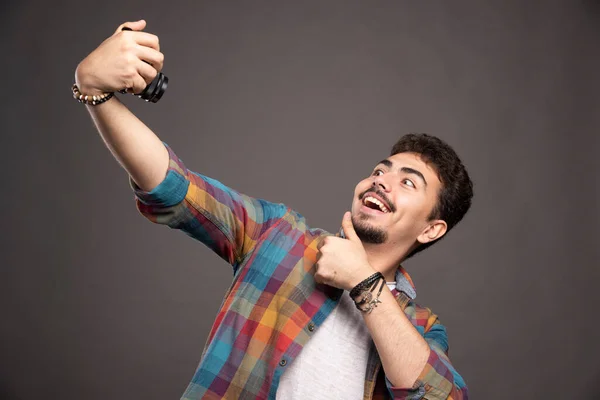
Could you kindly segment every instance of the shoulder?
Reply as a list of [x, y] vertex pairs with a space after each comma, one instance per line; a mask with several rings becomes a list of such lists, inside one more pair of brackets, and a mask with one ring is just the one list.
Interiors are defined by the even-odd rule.
[[287, 210], [288, 211], [284, 217], [288, 225], [288, 228], [300, 232], [302, 232], [305, 236], [306, 243], [309, 244], [314, 241], [318, 242], [321, 239], [328, 236], [333, 236], [336, 235], [324, 229], [320, 228], [311, 227], [304, 216], [299, 212], [292, 208], [288, 207]]

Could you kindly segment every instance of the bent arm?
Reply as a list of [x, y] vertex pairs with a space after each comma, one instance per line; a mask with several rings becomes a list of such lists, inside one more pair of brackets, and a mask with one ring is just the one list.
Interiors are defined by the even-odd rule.
[[213, 179], [188, 170], [180, 159], [153, 132], [117, 99], [114, 97], [106, 102], [96, 106], [86, 106], [103, 140], [115, 158], [128, 173], [138, 200], [138, 207], [142, 214], [152, 221], [183, 231], [194, 238], [202, 242], [235, 267], [239, 264], [255, 245], [260, 236], [281, 218], [287, 211], [287, 206], [269, 202], [244, 195]]
[[387, 379], [396, 387], [412, 387], [428, 360], [430, 349], [426, 341], [415, 328], [405, 314], [389, 289], [385, 287], [380, 296], [381, 303], [369, 313], [363, 313], [364, 320], [378, 351]]
[[286, 206], [247, 196], [228, 187], [216, 180], [188, 170], [175, 153], [117, 99], [115, 98], [97, 106], [86, 106], [92, 117], [101, 136], [113, 155], [129, 174], [137, 198], [138, 208], [142, 214], [155, 223], [163, 224], [182, 231], [205, 244], [232, 265], [236, 267], [252, 249], [261, 235], [280, 219], [288, 211]]
[[439, 322], [438, 317], [426, 308], [410, 305], [403, 311], [390, 291], [386, 287], [380, 296], [382, 303], [369, 314], [362, 314], [378, 351], [383, 367], [389, 392], [394, 399], [455, 399], [468, 399], [468, 390], [464, 381], [451, 364], [448, 354], [448, 341], [445, 327]]
[[162, 144], [166, 147], [169, 158], [168, 169], [165, 179], [150, 192], [144, 191], [132, 182], [132, 187], [135, 193], [137, 206], [140, 212], [152, 222], [165, 225], [180, 230], [206, 245], [234, 267], [234, 273], [240, 264], [256, 245], [262, 235], [281, 220], [288, 211], [288, 207], [281, 203], [275, 203], [243, 194], [210, 177], [188, 170], [183, 162], [168, 145]]
[[435, 315], [430, 315], [429, 320], [425, 329], [424, 338], [430, 348], [430, 353], [426, 363], [414, 384], [411, 388], [405, 388], [395, 387], [386, 376], [386, 382], [389, 391], [392, 395], [394, 399], [411, 399], [467, 400], [470, 396], [465, 382], [460, 374], [456, 370], [449, 359], [448, 352], [448, 341], [445, 327], [439, 321]]
[[169, 164], [169, 154], [163, 143], [152, 130], [141, 121], [122, 103], [114, 96], [113, 98], [102, 104], [94, 106], [86, 106], [101, 137], [115, 158], [140, 188], [149, 192], [165, 179]]
[[[139, 209], [148, 219], [183, 231], [207, 245], [235, 267], [239, 266], [264, 232], [277, 223], [287, 212], [285, 205], [272, 203], [244, 195], [215, 180], [187, 170], [182, 161], [142, 122], [114, 97], [104, 103], [94, 106], [86, 106], [103, 140], [115, 158], [128, 173], [136, 194]], [[121, 24], [112, 36], [108, 38], [79, 64], [75, 73], [76, 86], [88, 96], [129, 88], [135, 93], [140, 93], [162, 68], [163, 58], [157, 37], [142, 31], [146, 25], [144, 19]]]

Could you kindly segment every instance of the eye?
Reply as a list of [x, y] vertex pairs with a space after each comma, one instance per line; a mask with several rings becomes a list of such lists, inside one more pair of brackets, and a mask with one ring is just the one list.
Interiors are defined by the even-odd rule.
[[383, 170], [379, 169], [376, 169], [373, 173], [372, 175], [374, 176], [378, 176], [382, 174], [383, 174]]
[[402, 180], [402, 183], [413, 188], [416, 188], [416, 186], [410, 179], [406, 178]]

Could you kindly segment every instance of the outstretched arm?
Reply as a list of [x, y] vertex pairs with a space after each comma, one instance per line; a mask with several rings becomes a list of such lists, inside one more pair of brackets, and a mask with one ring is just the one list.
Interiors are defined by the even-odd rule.
[[[183, 231], [206, 245], [237, 269], [263, 234], [287, 213], [287, 206], [246, 196], [224, 185], [218, 181], [188, 170], [176, 154], [159, 139], [157, 135], [124, 106], [117, 98], [113, 97], [102, 104], [86, 106], [101, 136], [114, 157], [129, 174], [141, 213], [153, 222], [164, 224]], [[118, 27], [115, 32], [81, 62], [76, 71], [76, 83], [81, 93], [88, 95], [98, 95], [127, 88], [134, 93], [141, 93], [163, 67], [163, 56], [160, 52], [158, 37], [142, 31], [146, 25], [145, 20], [127, 22]], [[123, 32], [124, 26], [132, 29]]]
[[[140, 93], [154, 78], [162, 68], [164, 58], [160, 50], [158, 37], [149, 33], [140, 31], [146, 26], [145, 20], [134, 22], [127, 22], [118, 27], [116, 31], [78, 65], [75, 75], [76, 84], [81, 92], [86, 95], [97, 95], [129, 88], [135, 93]], [[149, 191], [158, 185], [165, 177], [168, 169], [169, 159], [167, 150], [158, 136], [122, 104], [117, 98], [113, 98], [99, 105], [86, 105], [99, 133], [115, 158], [128, 173], [140, 188]], [[124, 26], [130, 27], [133, 31], [121, 31]]]

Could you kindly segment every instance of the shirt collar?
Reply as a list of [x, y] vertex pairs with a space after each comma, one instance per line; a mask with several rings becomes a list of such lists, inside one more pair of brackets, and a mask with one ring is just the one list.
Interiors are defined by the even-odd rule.
[[416, 297], [416, 289], [412, 280], [410, 276], [406, 270], [400, 265], [399, 266], [396, 272], [396, 289], [401, 292], [403, 292], [413, 301]]
[[[399, 264], [395, 274], [396, 284], [396, 291], [405, 293], [413, 301], [416, 297], [416, 289], [412, 280], [410, 276], [406, 270]], [[345, 235], [341, 227], [337, 235], [336, 236], [340, 237], [345, 238]]]

